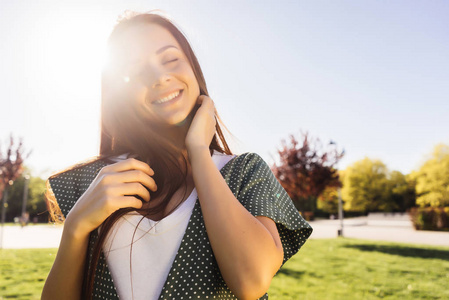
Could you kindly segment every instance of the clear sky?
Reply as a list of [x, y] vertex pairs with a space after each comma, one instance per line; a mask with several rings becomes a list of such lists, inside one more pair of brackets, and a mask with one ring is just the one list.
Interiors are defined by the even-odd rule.
[[126, 9], [142, 11], [159, 8], [169, 14], [187, 35], [203, 69], [210, 93], [224, 122], [238, 140], [233, 149], [238, 153], [257, 152], [270, 164], [282, 139], [304, 130], [326, 142], [333, 140], [347, 152], [340, 164], [341, 169], [366, 156], [383, 161], [390, 169], [408, 173], [419, 166], [437, 143], [449, 143], [449, 1], [443, 1], [229, 1], [176, 1], [90, 0], [64, 1], [0, 0], [0, 138], [3, 150], [10, 132], [23, 139], [25, 147], [34, 151], [25, 164], [33, 169], [32, 175], [46, 177], [51, 173], [98, 154], [99, 136], [100, 73], [104, 53], [104, 45], [117, 17]]

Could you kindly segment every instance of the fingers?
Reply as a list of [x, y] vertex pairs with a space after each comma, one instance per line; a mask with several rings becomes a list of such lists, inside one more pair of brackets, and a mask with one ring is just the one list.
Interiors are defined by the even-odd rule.
[[152, 177], [140, 170], [130, 170], [132, 171], [127, 171], [116, 173], [114, 173], [110, 174], [109, 179], [111, 182], [116, 183], [122, 182], [125, 183], [137, 182], [143, 185], [153, 192], [157, 191], [157, 187], [156, 183]]
[[143, 203], [150, 201], [150, 191], [157, 191], [157, 186], [153, 178], [154, 172], [148, 164], [133, 158], [130, 158], [104, 167], [99, 171], [96, 177], [89, 187], [78, 200], [73, 207], [69, 215], [67, 215], [66, 221], [75, 224], [81, 224], [80, 230], [84, 232], [90, 232], [102, 224], [104, 220], [117, 210], [121, 208], [130, 207], [140, 209], [143, 207]]
[[133, 196], [123, 196], [118, 199], [118, 203], [120, 203], [120, 208], [128, 207], [132, 207], [138, 209], [142, 208], [143, 204], [143, 202]]
[[138, 201], [143, 202], [133, 196], [138, 196], [143, 200], [147, 202], [150, 200], [150, 191], [157, 192], [157, 187], [156, 183], [152, 177], [154, 175], [154, 171], [145, 163], [134, 158], [130, 158], [125, 160], [103, 167], [98, 174], [100, 183], [105, 187], [108, 194], [114, 198], [119, 197], [132, 197]]
[[154, 171], [151, 169], [149, 165], [145, 163], [134, 158], [130, 158], [125, 160], [103, 167], [100, 173], [109, 173], [122, 172], [132, 170], [139, 170], [145, 173], [150, 176], [154, 176]]
[[150, 194], [148, 190], [144, 188], [142, 184], [135, 182], [131, 183], [126, 183], [114, 186], [112, 189], [114, 190], [113, 193], [117, 195], [123, 196], [132, 195], [130, 196], [136, 195], [141, 197], [144, 201], [148, 202], [150, 199]]
[[200, 109], [207, 111], [215, 120], [215, 105], [212, 99], [209, 97], [205, 95], [200, 95], [198, 98], [198, 103], [200, 103]]
[[200, 95], [198, 98], [198, 103], [202, 106], [214, 107], [214, 104], [213, 100], [209, 97], [205, 95]]

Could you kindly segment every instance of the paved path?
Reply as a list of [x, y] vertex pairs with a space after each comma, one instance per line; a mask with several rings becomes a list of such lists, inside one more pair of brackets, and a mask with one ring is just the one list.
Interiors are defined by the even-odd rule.
[[[449, 246], [449, 232], [415, 231], [409, 220], [380, 220], [364, 217], [359, 218], [345, 219], [344, 224], [344, 236], [351, 238], [408, 243], [412, 244]], [[3, 248], [58, 248], [62, 232], [62, 225], [29, 225], [22, 228], [19, 226], [4, 226]], [[312, 239], [329, 238], [333, 238], [337, 237], [337, 232], [340, 227], [340, 220], [319, 220], [310, 222], [313, 228]]]
[[63, 225], [28, 225], [24, 227], [18, 226], [4, 226], [3, 231], [3, 249], [20, 248], [58, 248], [60, 241], [62, 233]]
[[[415, 244], [443, 246], [449, 247], [449, 232], [423, 231], [418, 231], [414, 229], [410, 221], [402, 220], [378, 220], [365, 217], [360, 218], [346, 219], [344, 222], [343, 233], [344, 237], [371, 240], [388, 241]], [[340, 227], [340, 220], [319, 220], [309, 222], [313, 228], [312, 239], [329, 238], [334, 238], [338, 236], [338, 230]]]

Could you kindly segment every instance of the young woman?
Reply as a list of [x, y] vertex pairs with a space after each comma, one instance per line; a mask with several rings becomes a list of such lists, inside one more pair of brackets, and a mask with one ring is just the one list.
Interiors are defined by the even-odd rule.
[[64, 220], [64, 228], [59, 250], [42, 292], [42, 299], [161, 299], [206, 299], [210, 298], [239, 299], [266, 299], [271, 280], [283, 263], [299, 250], [312, 231], [308, 223], [301, 217], [265, 162], [255, 153], [232, 154], [222, 133], [214, 103], [209, 96], [201, 68], [186, 38], [167, 18], [154, 13], [128, 15], [117, 24], [109, 38], [110, 63], [104, 70], [102, 80], [102, 122], [100, 155], [92, 161], [80, 164], [50, 177], [48, 181], [48, 203], [54, 218]]

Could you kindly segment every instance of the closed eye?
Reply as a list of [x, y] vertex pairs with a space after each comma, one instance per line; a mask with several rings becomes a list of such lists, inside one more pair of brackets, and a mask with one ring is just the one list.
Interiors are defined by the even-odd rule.
[[165, 64], [166, 64], [178, 61], [178, 59], [172, 59], [174, 60], [170, 60], [164, 63]]

